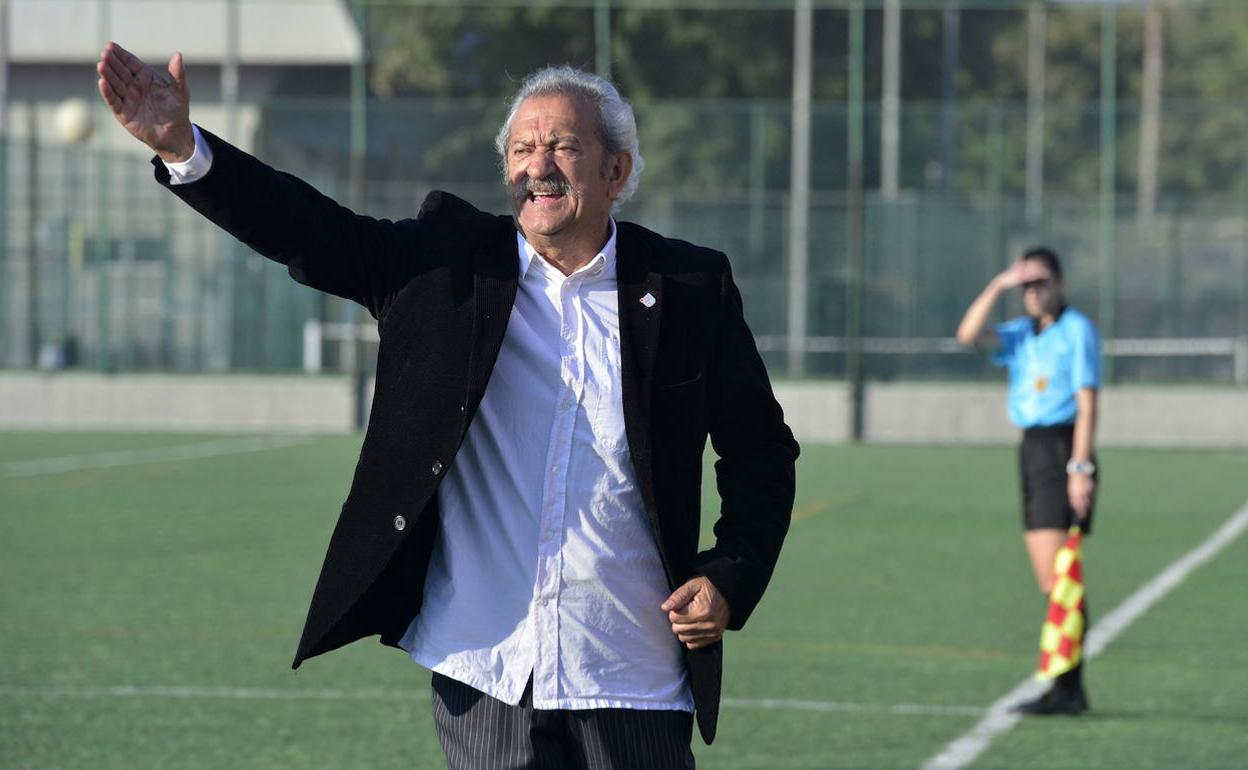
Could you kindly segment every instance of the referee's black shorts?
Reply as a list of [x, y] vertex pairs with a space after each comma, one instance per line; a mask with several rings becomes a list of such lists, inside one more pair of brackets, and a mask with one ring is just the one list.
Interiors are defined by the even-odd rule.
[[[1024, 430], [1019, 452], [1023, 521], [1025, 530], [1046, 529], [1067, 529], [1079, 520], [1071, 506], [1068, 498], [1066, 465], [1070, 458], [1073, 444], [1073, 424], [1029, 428]], [[1088, 515], [1081, 523], [1083, 532], [1090, 535], [1094, 511], [1090, 509]], [[1099, 467], [1093, 475], [1094, 481], [1098, 479]], [[1094, 507], [1096, 490], [1094, 489], [1092, 509]]]

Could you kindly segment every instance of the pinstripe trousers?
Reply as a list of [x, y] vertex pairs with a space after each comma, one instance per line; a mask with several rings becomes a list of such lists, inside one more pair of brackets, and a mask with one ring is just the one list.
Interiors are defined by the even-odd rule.
[[467, 685], [433, 672], [432, 697], [436, 733], [447, 759], [449, 770], [692, 770], [695, 765], [691, 748], [693, 715], [684, 711], [620, 709], [564, 710], [538, 710], [531, 707], [532, 678], [517, 706], [510, 706]]

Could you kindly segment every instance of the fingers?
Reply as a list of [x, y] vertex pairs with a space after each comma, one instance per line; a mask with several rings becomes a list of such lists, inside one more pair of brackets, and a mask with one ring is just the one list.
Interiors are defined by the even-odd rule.
[[1080, 519], [1086, 518], [1091, 509], [1095, 485], [1090, 481], [1080, 482], [1072, 480], [1067, 491], [1071, 507]]
[[1024, 283], [1042, 279], [1048, 277], [1048, 268], [1036, 261], [1028, 261], [1024, 260], [1020, 267], [1020, 275]]
[[186, 76], [184, 63], [182, 54], [176, 51], [171, 57], [168, 64], [168, 72], [180, 90], [186, 91]]
[[701, 623], [691, 623], [673, 624], [672, 628], [679, 641], [684, 644], [690, 649], [697, 649], [714, 643], [722, 638], [723, 629], [713, 622], [705, 622]]
[[128, 92], [133, 88], [135, 77], [121, 62], [117, 56], [115, 44], [110, 43], [101, 54], [101, 58], [97, 65], [97, 72], [99, 76], [98, 89], [103, 99], [115, 115], [121, 115], [125, 109]]
[[105, 54], [110, 55], [118, 61], [120, 65], [126, 69], [131, 73], [137, 75], [146, 65], [142, 60], [119, 45], [114, 42], [110, 42], [105, 49]]
[[698, 649], [714, 643], [721, 639], [730, 619], [730, 608], [709, 579], [700, 575], [690, 580], [675, 590], [661, 606], [662, 610], [667, 611], [673, 634], [689, 649]]
[[124, 123], [123, 116], [127, 109], [125, 87], [117, 83], [115, 79], [107, 74], [105, 65], [102, 63], [96, 66], [100, 72], [100, 76], [97, 82], [97, 87], [101, 96], [108, 107], [118, 119]]
[[101, 77], [97, 83], [98, 88], [101, 95], [107, 105], [114, 113], [118, 113], [123, 109], [124, 105], [122, 98], [113, 88], [105, 78]]
[[704, 648], [720, 640], [718, 637], [711, 639], [699, 639], [688, 641], [682, 641], [685, 645], [687, 649], [694, 650]]
[[997, 276], [997, 280], [1003, 289], [1010, 289], [1022, 283], [1022, 272], [1024, 265], [1022, 260], [1018, 260], [1005, 269]]
[[108, 73], [121, 82], [128, 82], [134, 77], [130, 70], [123, 65], [115, 55], [111, 55], [107, 48], [101, 55], [100, 63], [96, 68], [103, 74]]
[[722, 628], [711, 620], [697, 622], [675, 623], [672, 626], [673, 633], [683, 641], [700, 638], [718, 638], [722, 633]]
[[1091, 509], [1092, 503], [1092, 489], [1088, 488], [1083, 494], [1075, 507], [1076, 513], [1081, 519], [1087, 517]]
[[103, 81], [107, 82], [114, 92], [120, 97], [124, 96], [126, 89], [133, 79], [132, 75], [113, 60], [102, 58], [97, 65], [97, 71]]
[[661, 606], [661, 609], [665, 611], [673, 611], [682, 609], [692, 601], [699, 591], [700, 585], [694, 581], [689, 581], [676, 589]]

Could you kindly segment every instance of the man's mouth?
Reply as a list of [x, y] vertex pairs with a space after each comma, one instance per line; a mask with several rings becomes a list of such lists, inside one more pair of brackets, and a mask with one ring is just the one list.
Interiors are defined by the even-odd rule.
[[541, 204], [545, 204], [557, 202], [561, 200], [566, 196], [561, 192], [530, 192], [529, 199], [534, 202]]
[[512, 193], [516, 198], [529, 201], [540, 206], [556, 205], [574, 194], [574, 190], [569, 183], [563, 180], [523, 180], [512, 185]]

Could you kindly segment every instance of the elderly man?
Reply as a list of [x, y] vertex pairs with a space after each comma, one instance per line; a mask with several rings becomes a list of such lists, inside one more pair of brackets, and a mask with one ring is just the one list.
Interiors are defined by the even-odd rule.
[[[568, 67], [543, 69], [522, 83], [497, 140], [513, 215], [491, 216], [444, 192], [430, 194], [416, 219], [393, 222], [352, 214], [292, 176], [274, 170], [189, 122], [188, 86], [180, 54], [160, 73], [112, 42], [99, 61], [99, 91], [121, 125], [153, 150], [157, 180], [194, 208], [266, 257], [284, 264], [298, 282], [361, 303], [377, 319], [380, 337], [373, 408], [354, 479], [329, 546], [294, 664], [372, 634], [433, 671], [434, 728], [453, 768], [690, 768], [693, 714], [707, 743], [714, 739], [718, 711], [723, 632], [743, 626], [769, 582], [789, 522], [798, 448], [773, 396], [724, 255], [612, 219], [612, 211], [634, 191], [642, 165], [632, 110], [608, 81]], [[702, 457], [708, 434], [719, 457], [715, 472], [722, 501], [713, 547], [698, 552]]]

